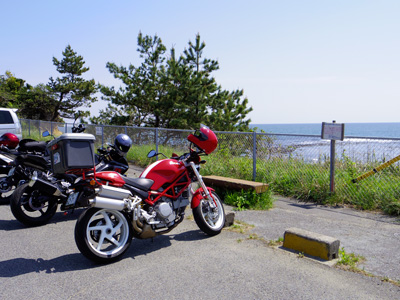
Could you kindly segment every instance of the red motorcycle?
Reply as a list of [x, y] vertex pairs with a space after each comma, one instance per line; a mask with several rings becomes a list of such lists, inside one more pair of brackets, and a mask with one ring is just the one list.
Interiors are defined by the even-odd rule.
[[[139, 178], [126, 178], [115, 172], [103, 172], [96, 174], [95, 197], [89, 200], [90, 207], [81, 214], [77, 221], [75, 228], [75, 241], [81, 253], [91, 260], [101, 263], [107, 263], [120, 259], [130, 245], [133, 237], [144, 239], [167, 233], [183, 221], [186, 207], [191, 203], [194, 219], [201, 230], [211, 236], [219, 234], [224, 226], [225, 220], [224, 208], [222, 202], [213, 189], [206, 187], [199, 172], [200, 165], [206, 162], [200, 159], [202, 155], [208, 155], [216, 149], [218, 142], [216, 134], [203, 124], [199, 130], [187, 137], [190, 142], [189, 152], [179, 157], [175, 155], [171, 158], [157, 161], [146, 168]], [[160, 154], [153, 150], [149, 152], [148, 157], [153, 157]], [[201, 185], [195, 192], [191, 185], [196, 182]], [[198, 150], [192, 149], [193, 144]]]

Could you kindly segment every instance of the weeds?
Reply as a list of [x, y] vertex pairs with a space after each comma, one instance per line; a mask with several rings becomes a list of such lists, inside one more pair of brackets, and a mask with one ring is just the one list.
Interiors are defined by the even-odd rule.
[[[357, 183], [352, 183], [353, 179], [367, 171], [372, 170], [379, 162], [372, 164], [362, 164], [353, 162], [344, 155], [341, 160], [337, 162], [336, 167], [335, 183], [336, 189], [334, 194], [330, 193], [330, 171], [329, 164], [323, 162], [317, 163], [311, 163], [292, 158], [287, 159], [273, 158], [266, 160], [257, 160], [257, 181], [268, 183], [270, 192], [281, 195], [325, 205], [348, 205], [361, 210], [380, 210], [387, 214], [400, 216], [400, 168], [388, 168]], [[252, 159], [244, 157], [224, 159], [224, 156], [215, 155], [208, 158], [209, 162], [203, 171], [204, 175], [215, 175], [252, 180]]]
[[276, 240], [271, 240], [268, 242], [268, 246], [274, 247], [283, 245], [283, 241], [284, 241], [283, 237], [281, 237]]
[[336, 265], [347, 270], [348, 270], [359, 273], [366, 273], [366, 272], [358, 268], [358, 264], [363, 262], [366, 259], [362, 256], [360, 256], [353, 253], [346, 253], [344, 247], [343, 247], [339, 249], [339, 259]]
[[228, 226], [228, 230], [239, 233], [244, 234], [245, 234], [250, 230], [254, 228], [254, 225], [248, 224], [244, 222], [237, 220], [235, 220], [234, 224], [229, 227]]
[[235, 206], [239, 210], [251, 209], [262, 210], [272, 208], [273, 203], [273, 199], [269, 191], [262, 193], [257, 194], [255, 191], [242, 191], [240, 192], [223, 191], [221, 196], [223, 197], [225, 203], [229, 205]]

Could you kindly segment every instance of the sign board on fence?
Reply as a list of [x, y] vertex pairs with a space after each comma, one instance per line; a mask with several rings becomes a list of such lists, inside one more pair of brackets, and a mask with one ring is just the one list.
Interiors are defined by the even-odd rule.
[[96, 127], [96, 135], [100, 135], [101, 137], [102, 133], [102, 127]]
[[344, 138], [344, 124], [342, 123], [329, 123], [323, 122], [322, 125], [321, 139], [338, 140], [343, 140]]

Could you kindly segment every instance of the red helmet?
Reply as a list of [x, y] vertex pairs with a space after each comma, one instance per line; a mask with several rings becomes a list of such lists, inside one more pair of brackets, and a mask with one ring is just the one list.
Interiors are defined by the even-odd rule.
[[10, 133], [4, 133], [0, 138], [0, 145], [2, 145], [6, 146], [10, 149], [14, 149], [18, 146], [19, 142], [19, 141], [18, 137], [14, 134]]
[[202, 150], [207, 154], [209, 154], [213, 152], [216, 148], [218, 144], [218, 140], [216, 136], [213, 131], [206, 126], [205, 125], [201, 125], [199, 131], [196, 131], [195, 134], [190, 134], [187, 139], [191, 142], [196, 145], [196, 147]]

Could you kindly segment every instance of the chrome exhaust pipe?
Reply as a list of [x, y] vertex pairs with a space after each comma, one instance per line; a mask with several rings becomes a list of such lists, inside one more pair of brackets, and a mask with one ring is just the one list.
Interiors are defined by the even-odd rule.
[[115, 199], [103, 197], [101, 197], [98, 196], [93, 199], [89, 200], [89, 202], [93, 207], [109, 209], [118, 210], [123, 210], [126, 206], [126, 201], [125, 201], [122, 199]]

